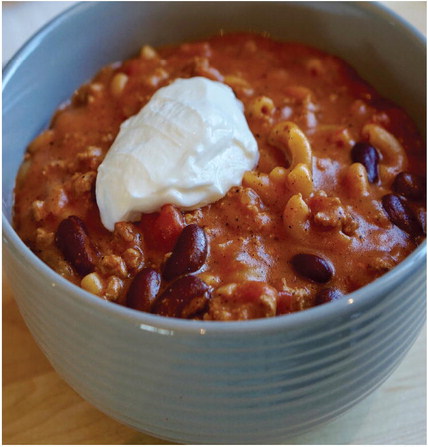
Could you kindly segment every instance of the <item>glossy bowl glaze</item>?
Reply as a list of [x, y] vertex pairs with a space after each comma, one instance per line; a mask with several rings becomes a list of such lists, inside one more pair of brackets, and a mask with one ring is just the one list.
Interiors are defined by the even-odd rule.
[[133, 55], [144, 42], [156, 45], [178, 42], [211, 35], [222, 29], [268, 31], [275, 38], [301, 41], [331, 52], [349, 61], [380, 91], [407, 109], [425, 131], [425, 40], [418, 33], [382, 7], [369, 3], [313, 2], [206, 2], [102, 2], [80, 4], [56, 19], [34, 37], [5, 68], [3, 87], [3, 225], [4, 267], [22, 314], [35, 339], [59, 374], [84, 398], [110, 416], [141, 431], [169, 440], [191, 444], [276, 443], [308, 430], [344, 412], [381, 384], [395, 368], [412, 345], [425, 320], [426, 244], [422, 245], [400, 265], [376, 281], [338, 301], [299, 313], [275, 318], [242, 322], [200, 322], [169, 319], [134, 311], [102, 300], [69, 283], [47, 267], [23, 244], [10, 225], [14, 178], [27, 145], [47, 124], [55, 109], [103, 65]]

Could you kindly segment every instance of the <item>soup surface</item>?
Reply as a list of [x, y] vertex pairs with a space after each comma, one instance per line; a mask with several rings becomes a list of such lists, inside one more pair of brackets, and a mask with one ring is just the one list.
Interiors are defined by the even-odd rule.
[[[337, 58], [301, 44], [277, 42], [265, 36], [241, 33], [215, 36], [207, 40], [158, 49], [144, 45], [136, 58], [105, 67], [89, 82], [76, 91], [70, 101], [56, 112], [49, 127], [30, 144], [17, 177], [15, 192], [14, 225], [21, 238], [42, 260], [67, 279], [102, 298], [143, 311], [173, 317], [212, 320], [241, 320], [274, 316], [299, 311], [337, 299], [369, 283], [401, 262], [425, 238], [425, 146], [414, 125], [403, 110], [382, 98], [345, 63]], [[184, 211], [166, 202], [156, 213], [144, 214], [137, 221], [116, 223], [112, 233], [102, 225], [95, 195], [97, 169], [118, 134], [121, 123], [139, 112], [156, 91], [177, 79], [201, 76], [229, 85], [244, 107], [245, 117], [258, 145], [259, 161], [255, 170], [245, 172], [242, 183], [232, 187], [221, 200], [191, 211]]]

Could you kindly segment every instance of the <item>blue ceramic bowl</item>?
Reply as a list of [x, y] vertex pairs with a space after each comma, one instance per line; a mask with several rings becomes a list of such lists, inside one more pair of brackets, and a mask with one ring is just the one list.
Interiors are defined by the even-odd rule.
[[275, 443], [310, 429], [341, 414], [376, 388], [389, 376], [412, 345], [425, 320], [425, 243], [397, 267], [376, 281], [338, 301], [299, 313], [270, 319], [241, 322], [209, 322], [179, 321], [138, 312], [101, 300], [68, 282], [47, 267], [23, 244], [10, 225], [14, 179], [27, 145], [47, 124], [55, 109], [103, 65], [133, 55], [144, 42], [154, 45], [179, 42], [214, 34], [221, 29], [267, 31], [275, 38], [301, 41], [331, 52], [349, 61], [380, 91], [403, 106], [417, 121], [424, 133], [425, 117], [425, 40], [420, 34], [382, 7], [370, 3], [308, 2], [198, 2], [95, 2], [79, 4], [49, 24], [20, 51], [5, 69], [3, 87], [3, 214], [4, 266], [22, 314], [34, 337], [56, 370], [81, 396], [112, 417], [139, 430], [165, 439], [186, 443]]

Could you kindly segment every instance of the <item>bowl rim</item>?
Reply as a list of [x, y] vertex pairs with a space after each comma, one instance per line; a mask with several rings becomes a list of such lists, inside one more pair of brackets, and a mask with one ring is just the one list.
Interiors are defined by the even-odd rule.
[[[93, 312], [104, 313], [105, 317], [114, 318], [143, 330], [165, 335], [187, 334], [192, 335], [220, 334], [225, 336], [246, 333], [263, 333], [301, 329], [309, 325], [320, 324], [357, 312], [367, 306], [370, 301], [376, 301], [377, 294], [390, 283], [394, 283], [411, 274], [415, 267], [423, 264], [426, 258], [426, 240], [421, 244], [399, 264], [391, 270], [370, 283], [336, 301], [302, 311], [269, 318], [265, 318], [242, 321], [219, 321], [185, 320], [177, 318], [165, 317], [135, 310], [102, 299], [88, 292], [59, 275], [32, 252], [18, 236], [5, 214], [2, 211], [2, 221], [3, 243], [38, 270], [46, 280], [46, 287], [51, 286], [63, 291], [62, 298], [76, 301]], [[34, 34], [29, 39], [8, 62], [3, 69], [3, 93], [15, 71], [41, 39], [59, 26], [72, 15], [83, 13], [85, 9], [95, 7], [97, 2], [83, 2], [70, 7], [54, 18]], [[355, 2], [353, 6], [379, 16], [384, 20], [391, 20], [420, 44], [426, 45], [426, 37], [417, 29], [396, 13], [385, 6], [375, 2], [366, 3]]]

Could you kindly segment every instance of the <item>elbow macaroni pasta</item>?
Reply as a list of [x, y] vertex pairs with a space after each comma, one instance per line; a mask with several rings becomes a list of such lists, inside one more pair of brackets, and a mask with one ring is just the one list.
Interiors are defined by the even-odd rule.
[[283, 221], [288, 234], [298, 240], [303, 240], [309, 230], [309, 223], [310, 211], [308, 206], [304, 200], [301, 193], [293, 195], [288, 201], [283, 212]]
[[250, 102], [248, 109], [249, 115], [255, 118], [266, 120], [270, 120], [272, 115], [275, 110], [275, 106], [273, 100], [266, 96], [259, 96], [254, 99]]
[[307, 165], [303, 163], [299, 163], [287, 176], [287, 181], [289, 189], [294, 193], [301, 193], [303, 197], [308, 197], [312, 193], [313, 189], [313, 185], [311, 173]]
[[307, 165], [312, 170], [312, 150], [309, 141], [303, 132], [295, 123], [288, 121], [282, 121], [274, 126], [270, 132], [268, 138], [268, 142], [272, 145], [286, 152], [288, 150], [291, 156], [290, 170], [292, 170], [297, 164], [302, 163]]
[[368, 195], [369, 191], [369, 183], [366, 168], [360, 163], [356, 162], [347, 167], [345, 170], [344, 182], [349, 195], [354, 198], [364, 197]]
[[309, 196], [313, 190], [312, 171], [312, 151], [310, 143], [303, 131], [294, 123], [289, 121], [282, 121], [274, 126], [270, 132], [268, 138], [268, 142], [272, 145], [290, 154], [290, 166], [287, 171], [287, 183], [290, 190], [296, 193], [299, 192], [305, 197]]

